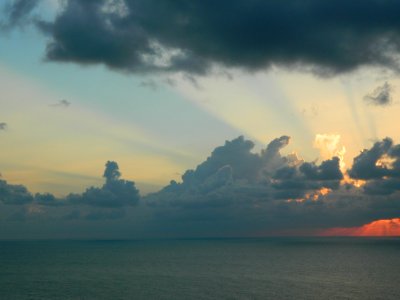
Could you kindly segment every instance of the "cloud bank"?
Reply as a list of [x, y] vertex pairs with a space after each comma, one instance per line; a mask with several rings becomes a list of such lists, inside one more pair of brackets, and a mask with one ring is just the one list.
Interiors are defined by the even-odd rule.
[[[53, 21], [36, 20], [36, 24], [49, 38], [45, 54], [48, 61], [69, 62], [80, 64], [102, 64], [119, 71], [133, 73], [184, 72], [194, 74], [205, 74], [217, 66], [255, 71], [277, 66], [306, 69], [320, 75], [327, 76], [349, 72], [364, 66], [378, 66], [399, 72], [400, 30], [399, 12], [400, 2], [392, 0], [347, 1], [343, 0], [331, 1], [310, 0], [302, 1], [291, 0], [287, 1], [237, 0], [222, 1], [204, 0], [185, 1], [125, 0], [65, 0], [63, 8]], [[18, 0], [8, 9], [10, 25], [17, 24], [26, 17], [38, 1]]]
[[258, 154], [253, 151], [254, 143], [241, 136], [214, 149], [208, 158], [194, 169], [185, 171], [180, 182], [173, 181], [158, 192], [140, 198], [139, 193], [132, 181], [122, 180], [117, 162], [108, 161], [103, 175], [105, 182], [102, 187], [91, 187], [81, 194], [71, 194], [61, 199], [49, 194], [31, 194], [24, 186], [8, 184], [5, 180], [0, 180], [0, 199], [1, 205], [0, 224], [18, 224], [14, 229], [34, 224], [39, 232], [48, 230], [45, 224], [56, 224], [65, 231], [79, 225], [80, 230], [88, 230], [89, 237], [105, 226], [111, 237], [124, 231], [124, 237], [155, 237], [240, 236], [277, 234], [295, 230], [305, 233], [314, 230], [360, 226], [381, 219], [392, 219], [398, 217], [400, 206], [400, 147], [389, 138], [377, 142], [369, 149], [363, 150], [349, 170], [341, 170], [341, 158], [334, 156], [319, 163], [302, 161], [296, 154], [282, 155], [281, 151], [291, 141], [287, 135], [271, 140]]
[[140, 197], [139, 192], [136, 188], [134, 182], [120, 179], [121, 174], [117, 163], [113, 161], [108, 161], [103, 175], [105, 182], [102, 187], [89, 187], [81, 194], [70, 194], [63, 198], [59, 198], [49, 193], [38, 193], [34, 194], [30, 193], [26, 187], [22, 185], [13, 185], [4, 180], [0, 180], [0, 203], [7, 206], [18, 206], [22, 207], [17, 214], [19, 219], [24, 219], [29, 218], [29, 214], [26, 214], [26, 205], [31, 208], [36, 208], [36, 212], [44, 213], [44, 208], [50, 208], [49, 212], [55, 213], [51, 218], [57, 217], [70, 220], [82, 218], [88, 220], [111, 219], [124, 216], [124, 208], [137, 205]]

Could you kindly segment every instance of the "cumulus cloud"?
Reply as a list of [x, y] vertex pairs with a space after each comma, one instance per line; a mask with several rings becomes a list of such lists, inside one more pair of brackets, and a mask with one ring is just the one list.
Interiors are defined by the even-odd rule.
[[[234, 234], [238, 232], [249, 232], [275, 230], [315, 228], [325, 228], [333, 226], [358, 226], [380, 218], [395, 218], [400, 206], [400, 201], [394, 189], [398, 186], [392, 181], [386, 181], [382, 188], [386, 193], [369, 193], [367, 189], [352, 185], [349, 187], [341, 170], [339, 157], [332, 157], [323, 161], [319, 165], [315, 162], [305, 162], [292, 155], [282, 156], [280, 150], [290, 142], [289, 137], [284, 136], [273, 141], [259, 153], [252, 153], [253, 144], [242, 137], [227, 142], [222, 146], [215, 149], [208, 158], [195, 169], [187, 171], [182, 177], [182, 182], [173, 181], [159, 192], [146, 197], [142, 200], [155, 211], [155, 221], [181, 233], [205, 232], [209, 234], [215, 230], [223, 230], [225, 234]], [[392, 155], [400, 155], [400, 147], [395, 146], [386, 151]], [[240, 162], [245, 162], [246, 170]], [[348, 170], [356, 178], [354, 171]]]
[[390, 195], [400, 190], [400, 144], [395, 145], [392, 139], [386, 138], [381, 141], [376, 142], [371, 149], [365, 149], [358, 156], [354, 158], [353, 167], [349, 170], [349, 174], [352, 178], [364, 180], [366, 181], [365, 185], [363, 186], [365, 193], [373, 195]]
[[105, 179], [105, 183], [101, 188], [93, 187], [88, 188], [83, 194], [71, 194], [66, 197], [66, 201], [71, 203], [102, 207], [119, 207], [136, 205], [139, 200], [139, 192], [134, 182], [120, 179], [121, 174], [117, 163], [113, 161], [108, 161], [103, 175]]
[[385, 82], [382, 86], [378, 86], [374, 91], [364, 97], [364, 100], [370, 104], [378, 106], [384, 106], [388, 105], [392, 103], [392, 98], [393, 86], [391, 85], [387, 82]]
[[27, 224], [33, 220], [45, 224], [46, 220], [60, 226], [98, 226], [124, 226], [128, 231], [133, 230], [144, 236], [211, 236], [242, 235], [285, 230], [303, 230], [320, 228], [358, 226], [380, 219], [397, 218], [400, 207], [400, 145], [396, 145], [388, 138], [377, 142], [354, 159], [353, 167], [347, 171], [351, 178], [365, 182], [364, 186], [354, 185], [345, 178], [340, 166], [340, 159], [335, 156], [324, 160], [320, 163], [304, 161], [293, 154], [283, 155], [280, 151], [290, 143], [290, 137], [284, 136], [274, 139], [258, 152], [254, 152], [254, 143], [241, 136], [215, 148], [207, 158], [195, 168], [184, 173], [180, 182], [173, 181], [158, 192], [139, 198], [139, 193], [132, 182], [123, 180], [117, 162], [108, 161], [103, 175], [105, 182], [102, 187], [91, 187], [81, 194], [71, 194], [64, 198], [59, 199], [50, 194], [37, 194], [33, 196], [22, 186], [9, 185], [4, 180], [0, 181], [0, 199], [3, 205], [0, 211], [0, 219], [5, 218], [15, 223], [21, 221]]
[[378, 162], [384, 155], [388, 155], [393, 145], [393, 141], [389, 138], [386, 138], [381, 141], [375, 143], [371, 149], [365, 149], [356, 157], [354, 159], [353, 165], [349, 173], [352, 178], [368, 180], [369, 179], [380, 179], [387, 176], [391, 173], [391, 169], [384, 165], [380, 165]]
[[[305, 2], [295, 1], [251, 1], [237, 0], [225, 1], [197, 0], [188, 2], [144, 0], [101, 0], [95, 1], [65, 0], [63, 10], [51, 21], [37, 21], [38, 27], [49, 36], [46, 53], [47, 60], [91, 64], [104, 64], [112, 69], [124, 72], [183, 72], [195, 74], [207, 73], [216, 65], [253, 71], [276, 66], [303, 68], [325, 76], [353, 71], [364, 66], [381, 66], [399, 72], [398, 56], [400, 47], [398, 12], [400, 4], [393, 0], [347, 1], [343, 0], [331, 1], [310, 0]], [[36, 1], [22, 0], [15, 2], [9, 11], [11, 25], [27, 15]]]
[[20, 205], [21, 205], [33, 202], [33, 197], [29, 192], [25, 186], [21, 185], [15, 185], [9, 184], [4, 180], [0, 180], [0, 202], [5, 203], [3, 204]]
[[0, 180], [0, 201], [5, 204], [23, 204], [32, 203], [44, 206], [60, 206], [83, 205], [94, 207], [119, 207], [132, 206], [137, 204], [140, 198], [138, 189], [135, 186], [135, 182], [120, 179], [121, 174], [117, 163], [113, 161], [108, 161], [103, 175], [105, 182], [102, 187], [89, 187], [81, 194], [70, 194], [64, 198], [58, 198], [49, 193], [43, 194], [39, 193], [32, 195], [27, 188], [21, 185], [10, 185], [4, 180]]
[[287, 200], [292, 199], [301, 199], [309, 192], [324, 188], [337, 189], [343, 176], [339, 167], [339, 159], [335, 157], [322, 163], [319, 167], [314, 163], [306, 163], [298, 159], [294, 160], [292, 155], [281, 157], [280, 150], [288, 144], [290, 140], [288, 136], [283, 136], [272, 141], [258, 154], [251, 151], [255, 145], [250, 141], [245, 140], [242, 136], [231, 141], [226, 141], [224, 145], [215, 149], [207, 159], [194, 170], [188, 170], [182, 177], [182, 183], [173, 182], [158, 193], [148, 196], [147, 200], [151, 205], [196, 206], [229, 206], [237, 202], [243, 202], [256, 203], [281, 199]]
[[314, 147], [318, 149], [319, 149], [321, 157], [325, 159], [334, 156], [342, 157], [346, 151], [345, 147], [340, 145], [340, 141], [341, 137], [339, 134], [317, 134], [314, 141]]
[[42, 194], [38, 193], [36, 193], [34, 199], [35, 199], [35, 203], [42, 205], [51, 206], [56, 206], [61, 205], [64, 203], [58, 199], [53, 195], [49, 193]]
[[303, 163], [299, 168], [301, 172], [305, 175], [307, 179], [314, 180], [339, 180], [343, 179], [343, 175], [339, 167], [339, 160], [338, 156], [333, 158], [322, 162], [320, 166], [316, 166], [315, 163]]

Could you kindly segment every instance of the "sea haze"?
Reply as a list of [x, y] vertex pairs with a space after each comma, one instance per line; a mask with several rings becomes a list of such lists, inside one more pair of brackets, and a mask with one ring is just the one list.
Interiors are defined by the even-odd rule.
[[137, 299], [400, 299], [400, 287], [398, 279], [400, 267], [400, 238], [317, 238], [308, 238], [208, 239], [194, 240], [112, 241], [0, 241], [0, 299]]

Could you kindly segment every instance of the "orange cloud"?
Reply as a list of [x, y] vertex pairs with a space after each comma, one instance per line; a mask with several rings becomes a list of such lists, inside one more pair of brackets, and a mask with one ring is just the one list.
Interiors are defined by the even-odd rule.
[[323, 231], [318, 235], [325, 236], [400, 236], [400, 218], [393, 219], [381, 220], [374, 221], [368, 224], [359, 227], [341, 228], [331, 228]]
[[333, 191], [329, 188], [323, 187], [321, 189], [311, 192], [305, 194], [304, 198], [289, 199], [285, 201], [289, 203], [292, 202], [303, 203], [303, 202], [311, 200], [312, 201], [317, 201], [322, 197]]
[[351, 178], [347, 172], [347, 170], [344, 174], [343, 172], [343, 178], [341, 182], [341, 185], [346, 185], [344, 184], [352, 185], [357, 188], [359, 188], [363, 186], [366, 182], [365, 180], [357, 179], [355, 179]]

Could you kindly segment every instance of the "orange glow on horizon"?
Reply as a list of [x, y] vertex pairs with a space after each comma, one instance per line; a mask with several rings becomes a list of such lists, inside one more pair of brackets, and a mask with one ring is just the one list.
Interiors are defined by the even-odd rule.
[[400, 236], [400, 218], [393, 219], [381, 220], [374, 221], [368, 224], [359, 227], [339, 228], [331, 228], [323, 231], [318, 235], [323, 236], [361, 236], [359, 237], [366, 236], [383, 236], [381, 237], [388, 236]]

